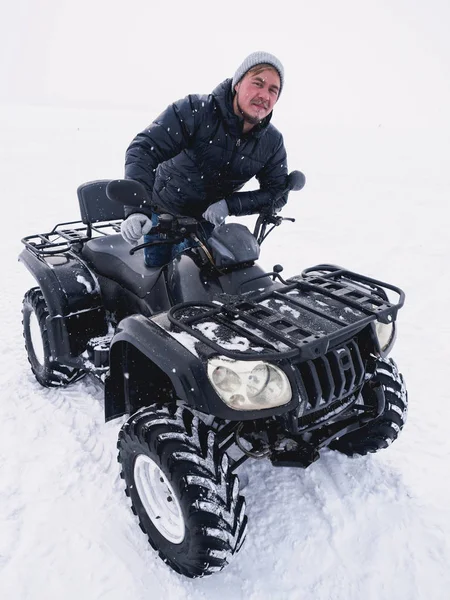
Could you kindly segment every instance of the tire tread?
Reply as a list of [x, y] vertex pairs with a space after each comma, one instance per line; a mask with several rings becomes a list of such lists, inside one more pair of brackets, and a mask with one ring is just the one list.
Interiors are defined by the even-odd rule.
[[351, 432], [332, 442], [330, 447], [350, 456], [357, 455], [363, 455], [376, 452], [387, 447], [396, 440], [406, 422], [408, 401], [404, 380], [395, 363], [391, 358], [385, 359], [380, 358], [378, 367], [374, 376], [381, 384], [384, 391], [386, 404], [384, 412], [376, 419], [358, 430]]
[[[221, 459], [214, 432], [187, 408], [157, 405], [137, 411], [120, 430], [118, 445], [119, 453], [118, 458], [131, 502], [137, 513], [140, 525], [148, 537], [151, 546], [157, 550], [161, 558], [176, 571], [188, 577], [201, 577], [223, 569], [240, 549], [245, 538], [247, 519], [245, 515], [245, 499], [239, 495], [237, 477], [231, 471], [226, 454]], [[192, 538], [188, 551], [176, 555], [167, 548], [162, 547], [156, 538], [150, 521], [139, 507], [139, 499], [131, 488], [134, 482], [130, 476], [132, 472], [129, 462], [133, 460], [130, 448], [140, 448], [153, 456], [158, 456], [162, 466], [166, 465], [172, 483], [179, 492], [179, 499]]]

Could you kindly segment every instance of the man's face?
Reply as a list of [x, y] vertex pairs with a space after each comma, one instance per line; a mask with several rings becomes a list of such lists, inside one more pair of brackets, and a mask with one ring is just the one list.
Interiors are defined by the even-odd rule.
[[235, 87], [236, 94], [234, 100], [234, 112], [243, 117], [245, 122], [253, 126], [257, 124], [267, 116], [272, 111], [275, 104], [277, 102], [280, 88], [280, 78], [277, 72], [268, 68], [256, 73], [247, 73], [244, 77]]

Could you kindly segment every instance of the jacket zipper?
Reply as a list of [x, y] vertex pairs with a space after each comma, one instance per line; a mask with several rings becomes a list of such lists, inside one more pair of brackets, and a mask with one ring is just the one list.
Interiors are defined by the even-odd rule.
[[239, 148], [241, 144], [241, 138], [238, 138], [236, 141], [235, 145], [233, 148], [231, 156], [229, 161], [228, 162], [228, 170], [231, 174], [232, 164], [232, 163], [237, 152], [237, 148]]

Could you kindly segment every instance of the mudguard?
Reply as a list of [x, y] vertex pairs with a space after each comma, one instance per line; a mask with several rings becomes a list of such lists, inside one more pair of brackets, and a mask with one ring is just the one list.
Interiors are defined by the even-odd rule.
[[47, 325], [50, 348], [56, 361], [66, 364], [77, 364], [77, 359], [85, 350], [88, 342], [92, 337], [101, 336], [107, 334], [107, 324], [97, 279], [80, 257], [73, 252], [65, 252], [60, 254], [38, 255], [26, 248], [20, 254], [19, 259], [33, 276], [40, 287], [47, 305], [49, 316], [47, 320]]

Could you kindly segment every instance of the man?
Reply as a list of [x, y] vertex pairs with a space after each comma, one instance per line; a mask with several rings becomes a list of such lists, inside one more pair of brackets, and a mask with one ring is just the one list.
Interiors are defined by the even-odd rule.
[[[164, 213], [205, 219], [203, 235], [208, 236], [214, 227], [222, 223], [228, 215], [240, 216], [280, 209], [286, 203], [287, 195], [282, 193], [286, 189], [287, 164], [282, 135], [270, 122], [273, 110], [284, 85], [284, 68], [275, 56], [265, 52], [254, 52], [248, 56], [238, 68], [233, 78], [225, 80], [208, 96], [191, 95], [170, 105], [148, 128], [136, 136], [126, 152], [125, 177], [142, 183], [150, 195], [151, 207], [127, 209], [128, 216], [121, 226], [122, 235], [127, 242], [135, 245], [143, 234], [146, 242], [155, 239], [149, 232], [157, 222], [158, 215]], [[150, 266], [162, 266], [186, 246], [157, 245], [145, 249], [145, 261]], [[244, 192], [239, 191], [255, 175], [260, 185], [260, 190]]]

